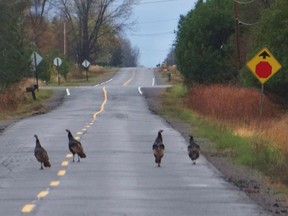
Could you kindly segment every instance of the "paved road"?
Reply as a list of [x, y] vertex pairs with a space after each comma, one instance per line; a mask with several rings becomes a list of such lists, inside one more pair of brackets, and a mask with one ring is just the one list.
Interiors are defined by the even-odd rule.
[[[152, 70], [141, 68], [130, 68], [119, 71], [113, 79], [104, 84], [92, 87], [77, 87], [69, 88], [69, 95], [65, 95], [64, 104], [49, 113], [22, 120], [5, 130], [0, 137], [1, 150], [0, 155], [0, 216], [29, 215], [46, 216], [51, 215], [68, 216], [92, 216], [97, 215], [112, 216], [125, 215], [150, 216], [154, 215], [169, 216], [203, 216], [252, 216], [267, 215], [242, 192], [222, 179], [217, 171], [202, 156], [195, 166], [187, 156], [186, 149], [187, 143], [183, 137], [158, 116], [150, 112], [145, 99], [141, 94], [148, 88], [157, 90], [157, 84]], [[65, 129], [69, 129], [82, 143], [88, 158], [73, 163], [68, 150], [68, 139]], [[43, 146], [48, 151], [52, 167], [48, 169], [40, 170], [40, 165], [36, 160], [33, 154], [35, 143], [34, 134], [38, 135]], [[159, 169], [155, 163], [152, 153], [152, 145], [159, 129], [163, 129], [163, 139], [166, 147], [162, 165]]]

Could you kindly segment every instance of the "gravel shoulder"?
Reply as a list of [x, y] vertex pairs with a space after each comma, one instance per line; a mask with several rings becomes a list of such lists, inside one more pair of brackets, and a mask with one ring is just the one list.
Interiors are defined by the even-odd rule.
[[[219, 170], [225, 180], [237, 186], [241, 190], [245, 192], [250, 198], [273, 216], [280, 215], [288, 215], [287, 199], [281, 192], [276, 190], [267, 179], [253, 171], [241, 166], [233, 164], [230, 159], [216, 152], [212, 152], [209, 146], [214, 145], [204, 138], [196, 137], [196, 141], [200, 144], [202, 153], [213, 166]], [[43, 107], [38, 111], [29, 115], [36, 115], [48, 112], [54, 109], [62, 104], [66, 93], [64, 90], [55, 90], [55, 93], [53, 97], [43, 103]], [[151, 91], [144, 95], [151, 111], [158, 114], [161, 109], [161, 99], [165, 90]], [[163, 117], [168, 123], [185, 137], [188, 143], [189, 134], [193, 133], [193, 127], [178, 119]], [[6, 128], [25, 117], [20, 117], [15, 119], [0, 121], [0, 135]], [[155, 75], [156, 83], [161, 84], [168, 84], [157, 72]]]

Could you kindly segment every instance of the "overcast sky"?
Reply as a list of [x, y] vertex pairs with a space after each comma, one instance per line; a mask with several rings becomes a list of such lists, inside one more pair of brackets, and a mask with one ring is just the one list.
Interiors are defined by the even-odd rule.
[[177, 30], [177, 26], [180, 15], [185, 15], [194, 7], [196, 0], [141, 0], [139, 5], [134, 6], [133, 17], [137, 22], [134, 32], [126, 32], [128, 38], [131, 42], [132, 46], [135, 46], [139, 48], [140, 54], [139, 65], [147, 67], [154, 67], [158, 64], [163, 62], [169, 52], [176, 37], [173, 30]]

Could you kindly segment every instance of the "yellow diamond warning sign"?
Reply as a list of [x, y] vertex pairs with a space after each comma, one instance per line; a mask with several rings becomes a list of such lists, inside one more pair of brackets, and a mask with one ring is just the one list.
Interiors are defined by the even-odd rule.
[[269, 79], [282, 67], [280, 64], [269, 51], [267, 48], [264, 48], [256, 54], [246, 65], [250, 70], [263, 85], [268, 79]]

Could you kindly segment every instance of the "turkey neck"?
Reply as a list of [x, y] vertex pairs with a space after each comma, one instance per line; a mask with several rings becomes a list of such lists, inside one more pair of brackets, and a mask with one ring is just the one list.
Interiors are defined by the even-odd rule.
[[41, 147], [40, 142], [38, 138], [36, 138], [36, 147]]
[[194, 138], [192, 137], [190, 137], [190, 142], [189, 140], [190, 144], [191, 145], [195, 145]]
[[161, 141], [162, 143], [162, 135], [159, 131], [158, 133], [158, 137]]
[[72, 134], [70, 133], [72, 132], [68, 132], [68, 138], [69, 140], [73, 140], [74, 139]]

